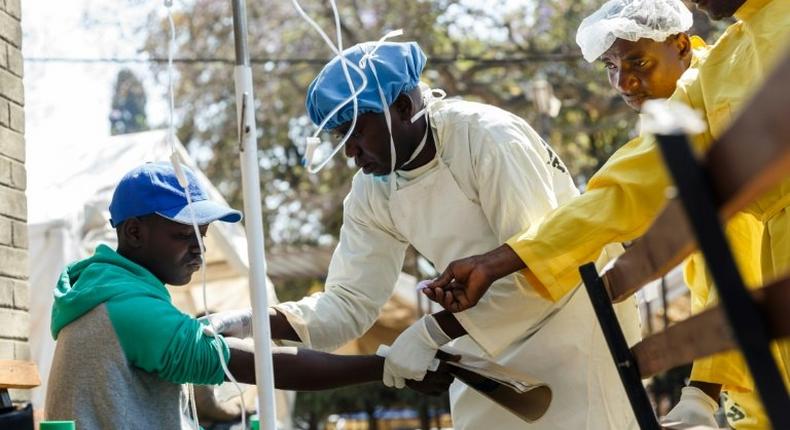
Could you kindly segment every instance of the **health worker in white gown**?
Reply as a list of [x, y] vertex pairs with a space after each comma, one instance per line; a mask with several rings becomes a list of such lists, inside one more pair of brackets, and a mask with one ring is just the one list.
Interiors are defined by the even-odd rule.
[[[294, 302], [280, 303], [270, 310], [273, 338], [296, 340], [309, 348], [330, 351], [366, 333], [392, 293], [409, 244], [441, 270], [454, 259], [487, 251], [542, 218], [547, 213], [578, 194], [566, 167], [552, 150], [523, 119], [493, 106], [460, 100], [443, 100], [443, 93], [429, 89], [419, 80], [427, 59], [417, 43], [368, 42], [343, 50], [343, 55], [366, 74], [366, 88], [358, 72], [347, 70], [359, 92], [356, 109], [348, 99], [352, 93], [339, 57], [330, 60], [309, 87], [306, 104], [311, 119], [341, 137], [349, 133], [344, 152], [360, 169], [344, 202], [343, 223], [338, 244], [331, 261], [324, 291]], [[498, 363], [533, 375], [551, 386], [555, 397], [546, 415], [532, 425], [524, 422], [456, 380], [450, 392], [454, 429], [628, 429], [636, 427], [629, 403], [583, 287], [556, 304], [538, 294], [520, 273], [498, 280], [476, 307], [456, 314], [444, 311], [422, 318], [400, 335], [390, 348], [384, 367], [384, 383], [401, 388], [405, 379], [423, 379], [439, 346], [447, 343], [466, 352], [495, 359]], [[636, 303], [628, 300], [616, 309], [628, 338], [635, 342], [640, 334]], [[620, 247], [605, 250], [598, 263], [604, 264]]]

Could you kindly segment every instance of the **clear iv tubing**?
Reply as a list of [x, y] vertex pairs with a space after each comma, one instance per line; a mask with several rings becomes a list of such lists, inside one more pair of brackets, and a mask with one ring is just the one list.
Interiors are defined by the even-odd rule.
[[[174, 104], [173, 63], [175, 40], [175, 27], [172, 15], [172, 0], [165, 0], [164, 3], [167, 9], [167, 13], [170, 36], [168, 46], [168, 80], [169, 102], [169, 123], [168, 142], [171, 148], [171, 161], [179, 183], [184, 189], [187, 200], [187, 205], [201, 254], [201, 275], [203, 304], [206, 315], [208, 315], [206, 284], [206, 268], [205, 247], [193, 209], [191, 195], [188, 188], [189, 184], [181, 166], [181, 158], [176, 149], [174, 139]], [[224, 373], [233, 384], [238, 391], [241, 404], [241, 412], [242, 428], [246, 428], [246, 407], [243, 396], [243, 391], [229, 370], [221, 347], [221, 343], [216, 328], [211, 319], [207, 319], [212, 328], [217, 353]], [[192, 416], [196, 430], [200, 429], [193, 384], [188, 384], [189, 400]]]
[[[367, 78], [361, 67], [355, 64], [342, 55], [342, 34], [338, 10], [334, 0], [330, 0], [336, 27], [337, 47], [328, 36], [313, 19], [309, 17], [296, 0], [292, 0], [293, 5], [302, 18], [312, 26], [319, 34], [332, 51], [340, 60], [349, 89], [353, 93], [330, 112], [320, 124], [312, 136], [307, 139], [307, 147], [305, 153], [305, 162], [308, 172], [314, 174], [321, 170], [342, 148], [353, 132], [355, 127], [358, 114], [358, 96], [367, 86]], [[312, 161], [314, 150], [320, 141], [317, 137], [332, 117], [349, 102], [353, 102], [353, 115], [351, 125], [341, 141], [323, 161], [314, 167]], [[362, 82], [359, 88], [355, 87], [348, 71], [349, 66], [361, 76]]]

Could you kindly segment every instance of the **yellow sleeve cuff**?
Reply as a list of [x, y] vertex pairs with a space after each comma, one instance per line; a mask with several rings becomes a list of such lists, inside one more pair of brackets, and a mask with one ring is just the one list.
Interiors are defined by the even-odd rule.
[[525, 237], [527, 232], [522, 232], [509, 239], [505, 244], [511, 247], [528, 268], [520, 271], [537, 293], [548, 300], [557, 301], [580, 283], [580, 276], [577, 270], [569, 270], [569, 268], [579, 269], [575, 261], [565, 261], [566, 259], [557, 258], [551, 259], [544, 258], [535, 250], [538, 246], [531, 246], [531, 241]]

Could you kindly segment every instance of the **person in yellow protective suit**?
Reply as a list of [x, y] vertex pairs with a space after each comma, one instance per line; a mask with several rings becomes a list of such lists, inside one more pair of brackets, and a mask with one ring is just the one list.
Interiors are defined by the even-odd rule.
[[[578, 266], [595, 259], [605, 244], [631, 240], [643, 234], [666, 202], [664, 191], [670, 182], [653, 138], [643, 136], [629, 142], [617, 151], [591, 180], [585, 193], [548, 214], [540, 224], [534, 224], [490, 252], [455, 261], [423, 292], [449, 310], [458, 311], [474, 306], [494, 279], [521, 270], [535, 289], [547, 298], [558, 300], [579, 283]], [[696, 149], [703, 151], [723, 133], [749, 97], [787, 52], [790, 45], [790, 2], [783, 0], [722, 0], [701, 2], [697, 6], [716, 20], [734, 15], [739, 20], [730, 26], [699, 64], [684, 74], [672, 98], [701, 111], [709, 129], [693, 139]], [[756, 285], [786, 272], [790, 263], [790, 179], [746, 210], [762, 222], [765, 229], [741, 229], [746, 242], [732, 242], [734, 232], [729, 236], [747, 284]], [[702, 362], [696, 364], [691, 379], [716, 382], [748, 392], [753, 388], [747, 374], [735, 370], [745, 368], [737, 354], [712, 357], [707, 366]], [[755, 410], [755, 405], [745, 406], [745, 400], [740, 409], [728, 409], [728, 416], [738, 428], [765, 428], [769, 425], [757, 414], [753, 417], [740, 417], [744, 408]], [[701, 299], [709, 285], [696, 258], [686, 276]], [[757, 254], [752, 239], [759, 234], [762, 246], [760, 270], [747, 270], [754, 265], [754, 260], [743, 256]], [[775, 348], [786, 376], [790, 353], [784, 343]], [[715, 293], [694, 305], [697, 309], [715, 302]], [[737, 389], [730, 392], [729, 400], [741, 403]]]
[[[576, 39], [587, 62], [600, 60], [605, 66], [610, 83], [628, 105], [639, 112], [645, 100], [667, 98], [674, 93], [678, 80], [688, 67], [696, 68], [699, 60], [707, 56], [708, 47], [701, 38], [684, 33], [692, 24], [692, 14], [680, 0], [610, 0], [581, 22]], [[683, 389], [685, 401], [679, 403], [667, 416], [667, 420], [715, 426], [714, 411], [718, 409], [719, 394], [723, 385], [725, 390], [725, 409], [731, 425], [738, 429], [759, 428], [749, 425], [766, 422], [764, 413], [748, 378], [748, 372], [741, 356], [734, 352], [697, 360], [688, 386]], [[760, 245], [763, 224], [751, 214], [738, 213], [727, 225], [726, 234], [735, 252], [739, 267], [750, 287], [760, 287]], [[691, 291], [692, 312], [696, 314], [715, 301], [715, 293], [709, 294], [712, 289], [712, 281], [706, 270], [701, 254], [695, 253], [685, 264], [685, 277]]]

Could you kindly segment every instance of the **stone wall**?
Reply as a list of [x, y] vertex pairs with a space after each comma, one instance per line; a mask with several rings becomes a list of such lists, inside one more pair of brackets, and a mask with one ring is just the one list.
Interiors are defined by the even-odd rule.
[[[26, 222], [27, 216], [24, 126], [24, 104], [21, 11], [20, 0], [0, 0], [0, 360], [30, 360], [30, 353], [28, 344], [29, 328], [28, 252], [27, 229]], [[29, 397], [29, 391], [11, 390], [12, 400], [23, 401]]]

